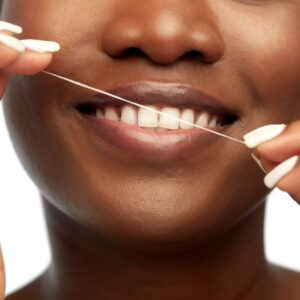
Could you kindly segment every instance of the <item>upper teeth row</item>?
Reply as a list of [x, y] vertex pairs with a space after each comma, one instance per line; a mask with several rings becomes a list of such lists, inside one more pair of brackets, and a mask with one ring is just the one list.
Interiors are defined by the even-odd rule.
[[[106, 119], [114, 121], [119, 121], [128, 124], [133, 125], [137, 125], [144, 128], [152, 128], [177, 129], [188, 129], [194, 127], [163, 115], [160, 115], [156, 113], [143, 108], [138, 108], [128, 105], [126, 105], [119, 108], [113, 107], [107, 107], [102, 110], [97, 108], [96, 117], [102, 119]], [[219, 120], [218, 116], [214, 116], [207, 112], [196, 112], [192, 109], [185, 109], [181, 110], [177, 108], [169, 107], [165, 107], [160, 109], [156, 107], [152, 106], [146, 106], [150, 108], [158, 110], [175, 118], [181, 119], [184, 121], [203, 127], [213, 128], [219, 126]]]

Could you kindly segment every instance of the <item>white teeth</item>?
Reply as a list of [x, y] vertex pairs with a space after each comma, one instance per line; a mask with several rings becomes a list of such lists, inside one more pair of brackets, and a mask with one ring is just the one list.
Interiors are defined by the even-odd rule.
[[[174, 119], [173, 118], [177, 118], [189, 123], [208, 128], [214, 128], [218, 127], [218, 116], [212, 115], [207, 112], [196, 113], [193, 109], [180, 109], [172, 107], [165, 107], [160, 110], [163, 114], [167, 114], [169, 116], [160, 115], [155, 112], [150, 111], [145, 108], [137, 108], [130, 105], [126, 105], [118, 108], [114, 107], [108, 107], [103, 110], [97, 108], [96, 117], [100, 119], [106, 119], [114, 121], [120, 121], [123, 123], [133, 125], [137, 125], [142, 128], [152, 129], [156, 132], [162, 132], [170, 130], [185, 129], [190, 129], [194, 127], [193, 125], [189, 125]], [[156, 106], [147, 106], [147, 108], [158, 110]], [[174, 117], [170, 118], [168, 116]]]
[[[182, 112], [181, 116], [180, 118], [184, 121], [191, 123], [194, 123], [195, 115], [194, 111], [191, 109], [184, 109]], [[180, 121], [180, 125], [179, 123], [181, 129], [189, 129], [194, 127], [191, 125], [185, 124], [181, 122]]]
[[213, 128], [217, 127], [218, 118], [217, 117], [213, 117], [208, 126], [209, 128]]
[[209, 114], [206, 112], [204, 112], [200, 114], [196, 121], [196, 125], [203, 127], [208, 127], [209, 121]]
[[105, 110], [104, 117], [109, 120], [114, 121], [120, 121], [120, 119], [117, 113], [117, 110], [115, 108], [111, 107], [107, 107]]
[[[179, 127], [179, 121], [172, 119], [166, 116], [161, 115], [160, 118], [159, 123], [159, 127], [169, 129], [178, 129]], [[180, 110], [176, 108], [163, 108], [161, 111], [161, 112], [169, 115], [176, 118], [180, 118]]]
[[[142, 108], [139, 110], [138, 117], [138, 125], [141, 127], [151, 128], [155, 128], [158, 127], [158, 114]], [[150, 108], [155, 109], [155, 107], [151, 106], [147, 106]]]
[[129, 106], [124, 106], [121, 111], [121, 122], [132, 125], [136, 125], [137, 123], [137, 113], [135, 108], [131, 106], [127, 105]]
[[104, 116], [101, 110], [99, 109], [97, 109], [96, 112], [96, 117], [99, 119], [103, 119], [104, 117]]

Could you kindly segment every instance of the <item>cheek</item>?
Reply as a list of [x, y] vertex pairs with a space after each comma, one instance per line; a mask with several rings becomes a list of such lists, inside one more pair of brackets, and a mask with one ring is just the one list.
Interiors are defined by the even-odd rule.
[[13, 1], [7, 0], [3, 6], [1, 14], [3, 18], [8, 21], [19, 25], [23, 27], [23, 32], [19, 37], [26, 38], [31, 38], [53, 40], [60, 42], [63, 47], [76, 47], [77, 44], [81, 44], [87, 42], [91, 39], [91, 32], [100, 30], [107, 21], [112, 16], [112, 8], [114, 1], [90, 1], [74, 0], [70, 1], [52, 0], [15, 0]]
[[300, 93], [300, 14], [299, 4], [290, 4], [285, 7], [279, 8], [275, 5], [267, 8], [258, 8], [250, 14], [238, 16], [234, 23], [228, 21], [232, 26], [228, 27], [227, 38], [229, 42], [227, 49], [228, 53], [228, 61], [235, 69], [239, 75], [239, 80], [243, 80], [242, 84], [250, 91], [250, 95], [253, 106], [251, 110], [256, 112], [251, 117], [255, 123], [254, 127], [261, 124], [283, 122], [288, 123], [296, 119], [300, 118], [300, 103], [299, 99]]
[[290, 30], [280, 30], [278, 27], [278, 31], [274, 30], [274, 34], [265, 39], [264, 43], [262, 43], [260, 47], [255, 47], [252, 53], [254, 59], [250, 61], [252, 69], [256, 70], [256, 79], [253, 75], [252, 80], [256, 83], [257, 89], [260, 95], [271, 102], [276, 105], [280, 104], [281, 107], [287, 104], [299, 105], [297, 100], [300, 94], [300, 38], [299, 31], [290, 27]]

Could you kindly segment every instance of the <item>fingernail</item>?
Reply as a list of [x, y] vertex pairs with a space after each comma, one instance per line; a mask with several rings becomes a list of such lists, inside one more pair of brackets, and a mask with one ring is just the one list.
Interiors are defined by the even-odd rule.
[[267, 172], [263, 166], [262, 163], [259, 158], [257, 158], [252, 152], [251, 155], [254, 160], [258, 165], [264, 173], [268, 173]]
[[265, 185], [269, 188], [271, 189], [271, 188], [275, 187], [280, 180], [291, 171], [293, 170], [293, 169], [296, 165], [299, 159], [299, 157], [297, 156], [293, 156], [280, 164], [276, 167], [268, 174], [265, 176], [264, 181]]
[[9, 31], [13, 33], [19, 34], [22, 33], [22, 28], [20, 26], [9, 23], [4, 21], [0, 21], [0, 31]]
[[271, 124], [256, 129], [252, 131], [245, 135], [244, 134], [244, 139], [245, 143], [248, 148], [253, 149], [257, 147], [257, 146], [270, 140], [278, 136], [283, 132], [287, 125], [283, 124]]
[[0, 32], [0, 42], [6, 45], [7, 46], [12, 48], [16, 51], [20, 53], [23, 53], [26, 49], [24, 45], [17, 39], [14, 37], [8, 35], [2, 34]]
[[21, 40], [21, 41], [26, 48], [33, 51], [41, 53], [45, 53], [49, 52], [50, 53], [57, 52], [60, 50], [60, 46], [57, 42], [49, 41], [38, 40], [30, 39], [24, 39], [26, 40]]

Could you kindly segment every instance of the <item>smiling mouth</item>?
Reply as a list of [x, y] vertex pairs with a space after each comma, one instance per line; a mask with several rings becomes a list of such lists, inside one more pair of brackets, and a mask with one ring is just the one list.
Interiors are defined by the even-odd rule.
[[[189, 154], [221, 138], [208, 132], [194, 128], [189, 123], [220, 132], [224, 131], [238, 120], [238, 113], [228, 108], [220, 101], [198, 90], [188, 86], [177, 84], [167, 84], [148, 82], [140, 82], [119, 87], [109, 92], [120, 97], [130, 100], [149, 108], [157, 110], [174, 118], [170, 118], [165, 115], [160, 115], [152, 111], [107, 98], [100, 95], [95, 95], [88, 99], [81, 99], [76, 101], [74, 106], [86, 125], [103, 140], [116, 147], [128, 151], [143, 155], [158, 153], [166, 153], [170, 157], [176, 157]], [[186, 123], [181, 122], [175, 118], [188, 122]]]

